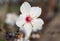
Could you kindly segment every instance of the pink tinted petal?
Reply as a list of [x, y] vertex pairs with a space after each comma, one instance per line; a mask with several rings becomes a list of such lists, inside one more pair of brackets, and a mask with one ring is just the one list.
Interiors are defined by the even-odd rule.
[[23, 30], [25, 34], [25, 40], [28, 39], [32, 31], [32, 27], [30, 23], [26, 23], [23, 27]]
[[29, 14], [30, 12], [31, 7], [29, 3], [28, 2], [24, 2], [20, 8], [21, 13], [24, 14]]
[[42, 12], [41, 8], [37, 7], [32, 7], [30, 13], [31, 16], [35, 18], [39, 17], [41, 14], [41, 10]]
[[41, 30], [44, 23], [44, 21], [42, 19], [38, 18], [39, 19], [34, 19], [32, 23], [33, 27], [33, 31]]
[[25, 23], [25, 15], [20, 15], [16, 22], [16, 25], [21, 28]]

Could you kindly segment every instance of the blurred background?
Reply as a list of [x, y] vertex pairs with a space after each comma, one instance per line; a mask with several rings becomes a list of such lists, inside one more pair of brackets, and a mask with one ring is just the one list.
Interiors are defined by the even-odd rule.
[[[17, 39], [17, 38], [22, 32], [17, 30], [19, 30], [19, 29], [16, 25], [12, 26], [5, 23], [6, 14], [9, 13], [17, 13], [15, 14], [20, 15], [21, 11], [20, 13], [20, 6], [21, 6], [23, 2], [27, 1], [28, 2], [33, 6], [38, 6], [42, 8], [42, 13], [40, 17], [41, 18], [45, 21], [44, 22], [43, 29], [41, 31], [33, 32], [31, 33], [33, 34], [37, 34], [41, 36], [37, 39], [36, 37], [36, 39], [31, 37], [30, 38], [31, 41], [60, 41], [60, 0], [0, 0], [0, 41], [15, 41], [13, 40]], [[14, 30], [13, 31], [13, 29], [14, 29]]]

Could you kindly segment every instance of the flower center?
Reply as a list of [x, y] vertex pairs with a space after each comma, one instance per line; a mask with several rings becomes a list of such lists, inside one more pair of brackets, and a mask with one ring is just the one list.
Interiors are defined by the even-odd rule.
[[29, 16], [26, 17], [26, 22], [31, 22], [32, 18]]

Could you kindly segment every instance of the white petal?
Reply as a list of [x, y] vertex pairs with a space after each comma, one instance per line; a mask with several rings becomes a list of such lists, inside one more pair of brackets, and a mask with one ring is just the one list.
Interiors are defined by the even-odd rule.
[[25, 39], [26, 41], [29, 37], [32, 31], [32, 27], [30, 23], [26, 23], [23, 28], [25, 30], [23, 30], [25, 34]]
[[16, 25], [21, 28], [25, 23], [25, 15], [20, 15], [16, 22]]
[[39, 18], [40, 19], [34, 19], [32, 23], [33, 27], [33, 31], [41, 30], [44, 23], [44, 21], [43, 20]]
[[28, 2], [24, 2], [21, 7], [20, 10], [22, 14], [29, 14], [31, 7], [29, 3]]
[[36, 18], [40, 16], [41, 14], [41, 10], [42, 12], [41, 8], [37, 7], [32, 7], [30, 13], [32, 17]]

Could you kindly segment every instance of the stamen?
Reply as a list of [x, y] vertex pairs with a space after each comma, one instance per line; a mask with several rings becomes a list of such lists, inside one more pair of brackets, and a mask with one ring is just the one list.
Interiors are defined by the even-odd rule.
[[29, 16], [27, 16], [25, 20], [27, 21], [25, 22], [31, 22], [32, 18]]
[[33, 29], [33, 27], [32, 23], [30, 23], [32, 27]]

